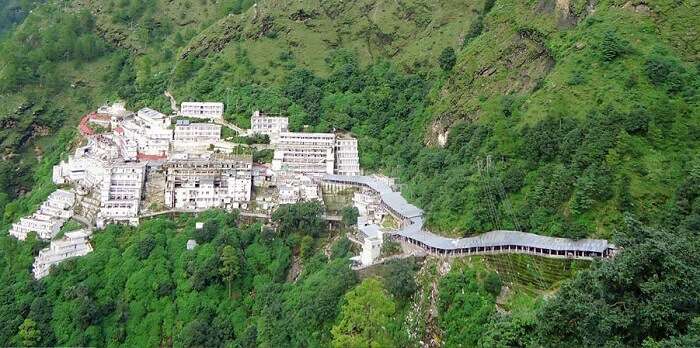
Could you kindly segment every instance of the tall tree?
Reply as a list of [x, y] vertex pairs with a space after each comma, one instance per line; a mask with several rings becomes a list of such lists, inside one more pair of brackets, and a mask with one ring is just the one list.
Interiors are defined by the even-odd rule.
[[25, 319], [23, 323], [19, 326], [19, 335], [21, 342], [24, 346], [29, 347], [36, 346], [40, 339], [40, 332], [37, 327], [37, 324], [33, 320], [29, 319]]
[[229, 245], [228, 245], [223, 248], [220, 258], [222, 267], [219, 270], [223, 278], [227, 282], [228, 292], [228, 296], [231, 297], [231, 284], [235, 278], [239, 275], [240, 271], [240, 258], [236, 249]]
[[391, 347], [395, 345], [393, 340], [387, 329], [387, 325], [395, 313], [395, 303], [383, 288], [381, 282], [374, 278], [368, 278], [354, 289], [345, 295], [345, 303], [341, 309], [338, 324], [331, 329], [333, 337], [332, 345], [336, 347]]

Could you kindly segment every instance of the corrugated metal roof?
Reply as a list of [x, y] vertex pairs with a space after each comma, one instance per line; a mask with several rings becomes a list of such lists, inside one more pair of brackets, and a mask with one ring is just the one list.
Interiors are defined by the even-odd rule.
[[389, 185], [374, 178], [366, 176], [325, 175], [323, 179], [327, 181], [346, 182], [365, 185], [379, 193], [383, 202], [392, 209], [401, 215], [407, 218], [419, 217], [423, 215], [423, 211], [419, 208], [407, 202], [400, 192], [393, 191]]
[[325, 175], [323, 179], [327, 181], [353, 183], [367, 186], [379, 193], [383, 202], [397, 212], [408, 219], [405, 226], [395, 233], [435, 248], [446, 250], [455, 250], [474, 247], [490, 247], [511, 245], [515, 246], [541, 248], [553, 250], [582, 251], [603, 253], [607, 249], [612, 247], [607, 240], [593, 239], [584, 239], [575, 241], [570, 239], [544, 236], [525, 232], [500, 230], [488, 232], [477, 236], [458, 239], [439, 236], [423, 229], [423, 211], [417, 207], [409, 203], [401, 196], [400, 192], [395, 192], [385, 183], [371, 177], [364, 176]]
[[498, 230], [485, 233], [477, 236], [458, 239], [449, 238], [437, 235], [422, 229], [422, 219], [416, 219], [417, 221], [403, 229], [397, 231], [397, 234], [423, 243], [429, 246], [445, 250], [455, 250], [476, 247], [486, 247], [505, 246], [509, 245], [516, 246], [540, 248], [555, 250], [580, 251], [597, 252], [602, 253], [609, 248], [608, 241], [597, 239], [584, 239], [575, 241], [570, 239], [544, 236], [523, 232]]

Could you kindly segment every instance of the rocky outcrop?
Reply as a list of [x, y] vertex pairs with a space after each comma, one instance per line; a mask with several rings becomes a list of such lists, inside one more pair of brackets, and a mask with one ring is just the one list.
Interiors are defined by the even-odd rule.
[[[446, 145], [450, 127], [457, 121], [474, 121], [481, 115], [479, 99], [485, 96], [495, 96], [526, 93], [534, 90], [554, 67], [555, 61], [545, 44], [545, 35], [536, 30], [529, 28], [523, 28], [514, 33], [510, 41], [501, 48], [493, 48], [498, 51], [497, 59], [476, 59], [456, 68], [454, 76], [445, 86], [441, 94], [439, 102], [445, 109], [438, 113], [428, 128], [425, 140], [426, 145], [442, 147]], [[488, 54], [493, 52], [478, 52], [477, 57]]]

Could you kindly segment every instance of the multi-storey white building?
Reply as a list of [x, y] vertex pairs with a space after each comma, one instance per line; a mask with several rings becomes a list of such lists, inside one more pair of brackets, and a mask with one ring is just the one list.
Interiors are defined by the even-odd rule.
[[172, 158], [163, 165], [166, 174], [165, 205], [171, 208], [194, 210], [203, 210], [211, 208], [223, 208], [227, 209], [238, 208], [241, 204], [249, 202], [251, 198], [252, 182], [252, 156], [239, 156], [216, 153], [211, 153], [201, 156], [190, 156], [184, 155], [178, 158]]
[[251, 120], [251, 134], [261, 134], [268, 135], [271, 139], [284, 132], [288, 132], [288, 124], [289, 122], [287, 117], [276, 117], [270, 116], [260, 113], [260, 111], [254, 111]]
[[73, 215], [72, 207], [75, 202], [75, 194], [71, 192], [63, 190], [57, 190], [51, 194], [38, 210], [34, 214], [29, 217], [21, 218], [19, 222], [13, 224], [9, 232], [9, 234], [20, 240], [25, 240], [28, 233], [35, 232], [40, 239], [51, 239], [59, 232], [65, 221]]
[[350, 137], [343, 137], [339, 136], [336, 140], [335, 145], [335, 174], [342, 175], [360, 175], [360, 170], [357, 139]]
[[49, 274], [51, 267], [67, 259], [85, 255], [93, 251], [89, 241], [90, 232], [87, 230], [76, 230], [78, 231], [66, 232], [64, 237], [60, 239], [52, 241], [48, 247], [40, 251], [33, 264], [33, 274], [36, 279], [40, 279]]
[[77, 149], [74, 155], [69, 156], [68, 161], [62, 161], [60, 164], [53, 167], [53, 181], [57, 184], [62, 184], [67, 181], [71, 182], [75, 182], [87, 187], [94, 187], [100, 184], [104, 176], [107, 172], [106, 165], [108, 161], [94, 156], [90, 145]]
[[360, 174], [357, 139], [347, 136], [337, 136], [332, 133], [312, 133], [282, 132], [271, 141], [275, 147], [272, 164], [273, 171], [288, 171], [309, 174], [327, 174], [356, 175]]
[[272, 164], [273, 171], [286, 171], [310, 174], [334, 174], [334, 155], [335, 135], [330, 133], [308, 133], [284, 132], [279, 134], [274, 144], [275, 147]]
[[214, 119], [221, 119], [223, 116], [224, 108], [224, 104], [219, 102], [181, 102], [180, 115], [188, 117], [201, 118], [213, 120]]
[[219, 141], [221, 137], [221, 125], [210, 123], [190, 123], [186, 120], [182, 120], [175, 126], [174, 137], [175, 142], [185, 142], [210, 143]]
[[170, 119], [163, 114], [151, 109], [145, 108], [138, 111], [135, 117], [125, 119], [116, 127], [117, 135], [130, 139], [137, 144], [137, 150], [138, 154], [149, 156], [165, 156], [169, 153], [170, 143], [173, 137], [173, 131], [170, 127]]
[[138, 223], [138, 217], [139, 209], [145, 177], [145, 165], [142, 163], [119, 163], [113, 165], [108, 169], [108, 173], [104, 175], [100, 188], [100, 210], [97, 217], [98, 226], [103, 226], [106, 220], [117, 221], [127, 221], [134, 224]]

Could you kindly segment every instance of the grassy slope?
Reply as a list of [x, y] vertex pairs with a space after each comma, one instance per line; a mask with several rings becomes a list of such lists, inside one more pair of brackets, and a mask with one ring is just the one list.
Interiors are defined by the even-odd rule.
[[[562, 25], [561, 10], [542, 2], [498, 1], [486, 19], [484, 32], [465, 47], [459, 57], [455, 71], [434, 96], [433, 121], [426, 126], [426, 143], [436, 146], [438, 136], [447, 132], [454, 124], [474, 121], [492, 128], [494, 135], [478, 152], [487, 155], [511, 157], [523, 148], [518, 132], [525, 125], [532, 125], [550, 115], [585, 120], [592, 111], [608, 107], [620, 113], [629, 113], [638, 105], [653, 105], [652, 114], [671, 109], [675, 115], [668, 125], [652, 124], [650, 132], [658, 135], [627, 140], [639, 155], [607, 159], [617, 175], [628, 175], [631, 180], [631, 193], [638, 205], [640, 216], [657, 216], [659, 205], [670, 197], [682, 178], [686, 162], [693, 158], [699, 142], [690, 135], [700, 124], [700, 106], [695, 99], [685, 100], [677, 95], [670, 97], [644, 77], [645, 60], [654, 52], [661, 52], [684, 59], [690, 71], [698, 54], [697, 39], [689, 43], [688, 37], [697, 37], [698, 18], [690, 16], [685, 12], [693, 2], [688, 1], [675, 4], [665, 1], [648, 2], [652, 13], [640, 12], [622, 2], [600, 2], [591, 14], [582, 13], [576, 25]], [[608, 235], [621, 216], [613, 200], [598, 204], [581, 218], [595, 227], [600, 235]], [[628, 43], [628, 51], [614, 63], [600, 62], [600, 43], [606, 31], [614, 31]], [[533, 190], [539, 176], [536, 172], [531, 172], [521, 193], [511, 196], [515, 206], [527, 204], [525, 196]], [[516, 99], [515, 123], [504, 118], [501, 112], [503, 95], [511, 95]], [[451, 216], [443, 216], [440, 228], [447, 229], [459, 226], [459, 219], [449, 222]], [[583, 75], [583, 82], [570, 83], [574, 75]], [[570, 215], [569, 206], [563, 205], [560, 214]], [[524, 30], [537, 35], [523, 36]]]

